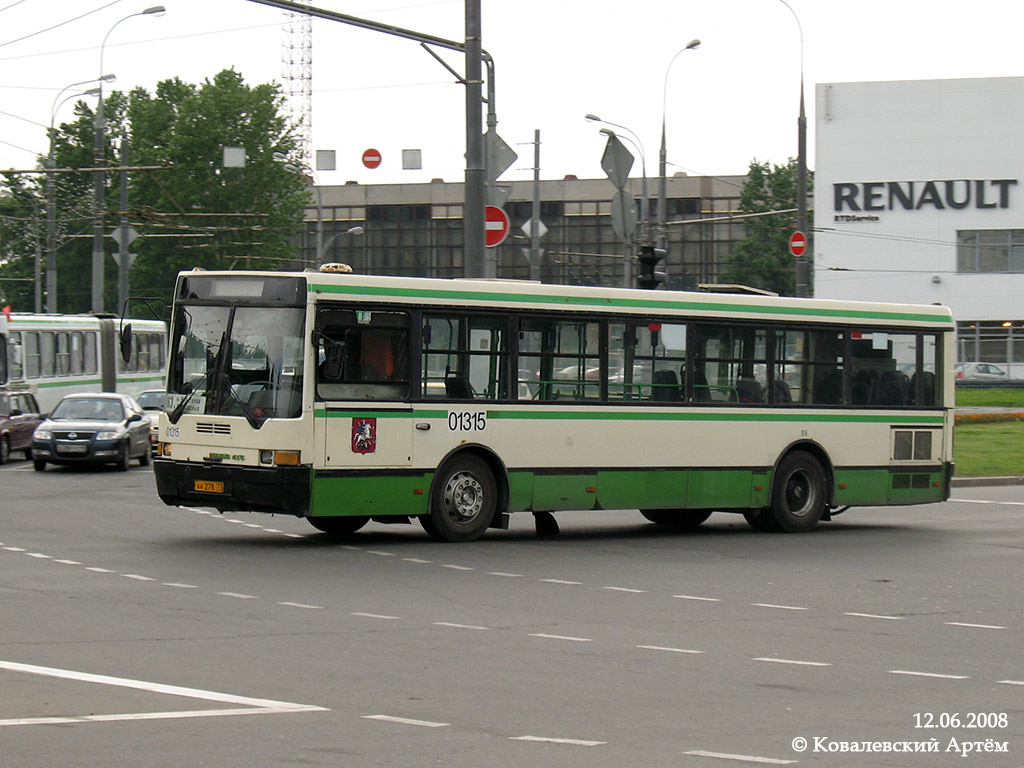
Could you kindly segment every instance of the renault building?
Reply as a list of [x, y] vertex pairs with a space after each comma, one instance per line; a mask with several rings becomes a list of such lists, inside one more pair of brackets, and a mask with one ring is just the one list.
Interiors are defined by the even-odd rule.
[[823, 298], [945, 304], [951, 308], [958, 323], [958, 361], [985, 361], [1007, 367], [1011, 376], [1024, 379], [1024, 145], [1020, 138], [1024, 122], [1024, 77], [1003, 78], [819, 84], [816, 90], [816, 147], [814, 208], [815, 296]]

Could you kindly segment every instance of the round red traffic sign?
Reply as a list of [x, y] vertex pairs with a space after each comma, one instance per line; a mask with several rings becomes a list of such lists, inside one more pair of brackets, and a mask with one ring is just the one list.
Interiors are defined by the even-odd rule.
[[362, 156], [362, 161], [365, 167], [372, 169], [378, 167], [382, 161], [381, 153], [375, 149], [366, 149]]
[[792, 255], [796, 257], [800, 257], [806, 252], [807, 246], [807, 237], [802, 231], [796, 231], [789, 237], [789, 249]]
[[489, 205], [485, 207], [485, 243], [486, 247], [495, 247], [501, 244], [507, 236], [510, 230], [510, 221], [508, 216], [502, 208], [495, 206]]

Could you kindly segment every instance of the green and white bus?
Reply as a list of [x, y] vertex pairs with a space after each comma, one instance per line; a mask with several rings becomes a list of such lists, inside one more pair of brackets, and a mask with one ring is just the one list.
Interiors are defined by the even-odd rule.
[[473, 541], [489, 528], [506, 528], [510, 512], [533, 512], [540, 533], [558, 530], [551, 513], [563, 510], [636, 509], [658, 525], [696, 527], [715, 511], [740, 513], [759, 530], [804, 532], [850, 506], [921, 504], [948, 499], [952, 473], [954, 325], [949, 308], [720, 293], [631, 290], [482, 280], [452, 280], [354, 275], [327, 266], [302, 273], [188, 271], [178, 277], [171, 329], [167, 413], [161, 415], [159, 456], [154, 463], [158, 493], [167, 504], [295, 515], [326, 532], [347, 535], [368, 522], [420, 522], [432, 538], [451, 541]]
[[163, 387], [167, 345], [167, 325], [159, 320], [131, 320], [128, 341], [132, 352], [130, 361], [126, 362], [119, 352], [119, 320], [108, 315], [13, 313], [3, 322], [6, 326], [6, 363], [9, 386], [33, 391], [42, 410], [49, 413], [64, 395], [72, 393], [114, 391], [136, 396], [144, 390]]

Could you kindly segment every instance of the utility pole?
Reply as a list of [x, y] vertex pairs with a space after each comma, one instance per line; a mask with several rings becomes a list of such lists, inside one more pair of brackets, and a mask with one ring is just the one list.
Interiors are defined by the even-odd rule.
[[541, 210], [540, 201], [540, 130], [535, 128], [534, 145], [534, 170], [532, 205], [531, 210], [529, 273], [530, 279], [539, 282], [541, 278], [541, 260], [540, 237]]
[[481, 0], [465, 0], [466, 119], [466, 160], [464, 214], [464, 277], [485, 277], [485, 203], [486, 175], [482, 118]]

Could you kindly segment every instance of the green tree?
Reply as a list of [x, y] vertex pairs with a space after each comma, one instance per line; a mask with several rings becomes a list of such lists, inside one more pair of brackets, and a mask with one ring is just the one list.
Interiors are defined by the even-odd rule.
[[[295, 257], [294, 237], [301, 231], [303, 210], [310, 198], [306, 179], [275, 158], [275, 154], [291, 155], [297, 148], [295, 136], [283, 113], [283, 97], [275, 84], [248, 86], [237, 72], [228, 68], [197, 86], [174, 79], [159, 82], [153, 95], [140, 88], [128, 94], [114, 91], [105, 100], [107, 166], [118, 165], [126, 149], [128, 166], [161, 166], [159, 170], [130, 172], [127, 218], [140, 235], [131, 248], [138, 256], [130, 272], [130, 294], [160, 297], [169, 304], [177, 271], [184, 269], [275, 269]], [[59, 310], [63, 312], [88, 311], [91, 305], [91, 223], [93, 212], [92, 172], [57, 174]], [[57, 168], [92, 168], [95, 113], [82, 101], [76, 107], [77, 120], [60, 126], [56, 146]], [[0, 225], [0, 276], [24, 270], [28, 251], [25, 247], [27, 224], [19, 229], [14, 214]], [[105, 232], [111, 232], [121, 217], [118, 172], [106, 173]], [[117, 267], [111, 255], [117, 244], [107, 238], [104, 291], [106, 310], [117, 311]], [[224, 146], [244, 147], [248, 159], [244, 168], [223, 168], [222, 155]], [[45, 177], [20, 185], [38, 210], [45, 210]], [[9, 180], [10, 202], [19, 183]], [[19, 301], [16, 310], [32, 306]]]
[[[743, 284], [785, 295], [793, 295], [795, 291], [795, 261], [788, 249], [788, 239], [797, 226], [795, 213], [769, 213], [775, 211], [788, 211], [796, 208], [796, 188], [797, 162], [791, 158], [786, 165], [772, 165], [754, 160], [750, 163], [747, 180], [740, 194], [740, 211], [746, 214], [770, 214], [744, 219], [744, 225], [747, 237], [737, 245], [728, 258], [726, 267], [720, 274], [720, 281]], [[813, 189], [811, 173], [808, 173], [808, 194]]]

